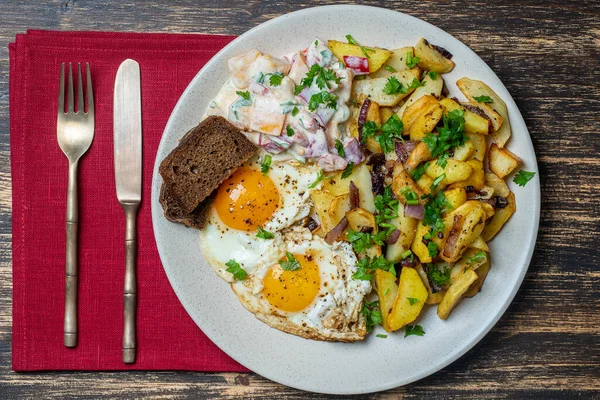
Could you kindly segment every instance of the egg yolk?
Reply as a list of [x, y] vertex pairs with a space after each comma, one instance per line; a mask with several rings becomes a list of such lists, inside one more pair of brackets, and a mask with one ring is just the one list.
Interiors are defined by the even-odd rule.
[[301, 269], [294, 271], [284, 271], [279, 264], [272, 267], [267, 273], [263, 281], [264, 288], [262, 293], [272, 305], [283, 311], [290, 312], [296, 312], [304, 309], [311, 304], [318, 292], [320, 287], [320, 280], [319, 269], [312, 254], [308, 253], [307, 255], [294, 255], [295, 259], [300, 263]]
[[279, 205], [280, 198], [278, 189], [269, 177], [256, 170], [246, 167], [237, 169], [219, 188], [214, 204], [218, 215], [221, 221], [231, 228], [246, 231], [254, 231], [268, 220]]

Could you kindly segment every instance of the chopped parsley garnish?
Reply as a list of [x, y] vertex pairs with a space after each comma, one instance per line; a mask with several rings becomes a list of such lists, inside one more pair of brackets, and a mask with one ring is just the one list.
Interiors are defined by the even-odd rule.
[[245, 100], [250, 100], [250, 92], [248, 91], [243, 91], [245, 92], [240, 91], [236, 91], [236, 94], [241, 97]]
[[405, 198], [405, 203], [411, 205], [415, 205], [419, 204], [419, 202], [417, 194], [411, 189], [407, 186], [401, 190], [401, 194], [403, 194]]
[[301, 79], [301, 85], [297, 86], [295, 90], [297, 95], [304, 87], [310, 87], [314, 80], [318, 88], [322, 90], [326, 87], [330, 89], [331, 87], [329, 81], [333, 81], [338, 85], [342, 78], [337, 76], [334, 71], [325, 69], [317, 64], [313, 64], [310, 69], [305, 78]]
[[261, 227], [258, 227], [258, 232], [256, 236], [257, 238], [264, 239], [272, 239], [274, 238], [274, 234], [270, 232], [265, 230]]
[[410, 85], [408, 87], [404, 87], [400, 81], [394, 76], [390, 76], [387, 81], [385, 85], [383, 90], [385, 94], [391, 95], [399, 93], [406, 94], [409, 90], [417, 88], [426, 84], [417, 80], [419, 79], [414, 78]]
[[420, 325], [416, 325], [412, 326], [408, 324], [405, 328], [405, 337], [412, 335], [423, 336], [425, 333], [423, 329]]
[[400, 92], [402, 88], [402, 84], [399, 81], [395, 76], [390, 76], [387, 81], [383, 89], [384, 93], [391, 95], [396, 94]]
[[493, 103], [493, 99], [490, 97], [485, 95], [481, 95], [483, 96], [474, 97], [474, 100], [481, 103]]
[[444, 173], [441, 174], [441, 175], [435, 178], [430, 187], [431, 192], [434, 192], [438, 185], [446, 178], [446, 174]]
[[429, 197], [424, 207], [424, 217], [421, 223], [425, 226], [430, 225], [432, 232], [430, 233], [432, 236], [442, 231], [444, 227], [444, 222], [442, 216], [443, 213], [452, 208], [451, 204], [447, 200], [443, 192], [441, 191], [434, 195]]
[[264, 76], [263, 72], [259, 72], [258, 79], [257, 77], [256, 82], [262, 84], [264, 83], [265, 75]]
[[389, 287], [387, 288], [386, 288], [383, 294], [386, 295], [389, 293], [390, 289]]
[[415, 298], [409, 298], [411, 297], [407, 298], [408, 301], [411, 306], [419, 302], [419, 300]]
[[432, 80], [436, 80], [438, 75], [438, 73], [434, 71], [429, 71], [428, 74]]
[[463, 145], [468, 138], [465, 134], [464, 127], [465, 121], [463, 117], [465, 111], [461, 110], [454, 110], [443, 117], [443, 126], [437, 128], [437, 135], [429, 132], [422, 140], [428, 147], [432, 157], [438, 157], [437, 162], [440, 167], [445, 168], [451, 150], [459, 146]]
[[317, 46], [318, 46], [318, 42], [319, 44], [318, 40], [315, 40], [314, 45]]
[[484, 251], [480, 251], [470, 257], [465, 256], [464, 258], [467, 260], [467, 266], [471, 266], [476, 263], [480, 263], [486, 259], [486, 254]]
[[324, 174], [324, 170], [320, 170], [315, 181], [309, 186], [310, 189], [314, 188], [324, 179], [329, 179], [333, 177], [334, 176], [328, 177], [327, 178]]
[[276, 73], [267, 74], [271, 76], [269, 76], [269, 84], [274, 87], [279, 86], [281, 85], [284, 74], [280, 72], [276, 72]]
[[265, 156], [261, 164], [261, 171], [263, 175], [266, 175], [268, 172], [270, 168], [272, 160], [272, 157], [269, 155], [265, 155]]
[[427, 272], [432, 282], [439, 286], [446, 285], [450, 280], [450, 268], [446, 265], [442, 266], [442, 270], [438, 269], [437, 267], [430, 263], [427, 267]]
[[420, 164], [414, 169], [410, 172], [411, 177], [416, 181], [420, 179], [425, 173], [426, 170], [429, 165], [429, 162], [425, 162], [424, 164]]
[[386, 70], [392, 73], [397, 72], [397, 70], [391, 66], [387, 65], [385, 66], [385, 70]]
[[345, 36], [349, 44], [356, 45], [358, 45], [358, 42], [349, 34]]
[[409, 249], [410, 250], [406, 250], [403, 254], [402, 252], [401, 258], [404, 259], [405, 259], [413, 254], [411, 250]]
[[376, 123], [372, 121], [366, 121], [363, 126], [363, 135], [362, 139], [363, 143], [366, 143], [367, 138], [373, 136], [380, 145], [384, 153], [388, 153], [394, 150], [394, 139], [398, 138], [402, 139], [403, 124], [397, 114], [394, 114], [379, 128]]
[[286, 260], [279, 260], [278, 262], [283, 270], [286, 271], [296, 271], [300, 269], [301, 268], [300, 264], [294, 257], [292, 253], [288, 252], [286, 252]]
[[372, 277], [372, 272], [377, 269], [380, 269], [391, 273], [396, 277], [396, 271], [394, 267], [394, 263], [389, 261], [383, 256], [378, 256], [371, 259], [369, 257], [365, 257], [358, 261], [357, 265], [358, 269], [352, 276], [353, 279], [360, 280], [370, 280]]
[[381, 324], [383, 320], [381, 313], [378, 307], [378, 301], [368, 302], [370, 301], [365, 300], [362, 307], [361, 311], [365, 319], [367, 332], [370, 332], [374, 326]]
[[345, 151], [342, 142], [338, 139], [336, 139], [335, 142], [335, 147], [340, 157], [345, 157]]
[[299, 111], [298, 107], [294, 107], [291, 112], [292, 116], [296, 116], [297, 115]]
[[398, 200], [394, 198], [393, 193], [390, 186], [385, 186], [384, 189], [383, 194], [377, 195], [374, 200], [375, 207], [378, 212], [376, 215], [376, 221], [379, 226], [385, 221], [393, 219], [398, 217], [398, 208], [399, 204]]
[[337, 95], [331, 93], [326, 91], [322, 91], [312, 95], [309, 101], [308, 107], [310, 111], [314, 111], [318, 108], [320, 104], [324, 104], [327, 108], [337, 109]]
[[225, 264], [228, 268], [227, 267], [226, 271], [232, 273], [234, 277], [234, 279], [238, 280], [242, 280], [246, 279], [247, 275], [247, 273], [235, 260], [231, 259]]
[[383, 231], [380, 231], [374, 234], [366, 232], [357, 232], [351, 229], [347, 232], [346, 236], [348, 240], [352, 245], [355, 252], [358, 253], [365, 253], [367, 249], [375, 245], [384, 245], [384, 240], [388, 237], [387, 232]]
[[290, 125], [287, 125], [286, 128], [286, 133], [288, 137], [294, 136], [295, 135], [295, 131], [292, 129]]
[[376, 337], [381, 338], [385, 338], [383, 339], [387, 338], [387, 335], [383, 334], [377, 334]]
[[532, 172], [521, 170], [514, 176], [513, 182], [520, 186], [524, 187], [527, 183], [529, 181], [534, 177], [535, 173], [536, 172]]
[[435, 242], [431, 241], [427, 245], [429, 256], [434, 257], [436, 257], [438, 254], [438, 246]]
[[344, 179], [348, 178], [352, 173], [354, 165], [354, 162], [349, 162], [345, 169], [344, 170], [341, 175], [341, 178]]
[[360, 49], [364, 56], [368, 59], [370, 59], [370, 55], [369, 57], [368, 52], [376, 52], [374, 51], [376, 50], [372, 49], [362, 46], [360, 46]]
[[406, 64], [409, 68], [413, 68], [420, 62], [420, 58], [415, 56], [413, 56], [412, 52], [409, 51], [407, 54], [406, 59]]

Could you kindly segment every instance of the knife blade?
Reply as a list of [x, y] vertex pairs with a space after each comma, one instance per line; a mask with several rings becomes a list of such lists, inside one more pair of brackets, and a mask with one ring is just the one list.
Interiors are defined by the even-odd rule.
[[136, 323], [137, 289], [136, 267], [137, 249], [137, 231], [136, 224], [137, 214], [141, 200], [142, 183], [142, 136], [141, 113], [140, 68], [136, 61], [127, 59], [120, 65], [116, 75], [114, 93], [114, 127], [114, 162], [116, 189], [117, 197], [126, 215], [125, 240], [125, 250], [126, 256], [124, 292], [124, 324], [122, 354], [124, 363], [134, 363], [136, 356]]

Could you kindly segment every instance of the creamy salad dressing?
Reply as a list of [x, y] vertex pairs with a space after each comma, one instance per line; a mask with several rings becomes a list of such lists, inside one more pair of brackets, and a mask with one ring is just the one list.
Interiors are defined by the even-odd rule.
[[[272, 161], [279, 162], [294, 159], [304, 163], [309, 159], [326, 171], [342, 170], [351, 162], [360, 163], [364, 158], [356, 139], [351, 138], [346, 127], [350, 114], [347, 104], [350, 99], [354, 73], [335, 58], [323, 41], [316, 39], [306, 49], [278, 58], [263, 54], [255, 50], [230, 59], [228, 65], [231, 76], [210, 105], [206, 115], [222, 115], [244, 132], [249, 139], [269, 153], [275, 156]], [[335, 147], [338, 139], [345, 149], [343, 158]], [[327, 79], [321, 78], [326, 74]]]

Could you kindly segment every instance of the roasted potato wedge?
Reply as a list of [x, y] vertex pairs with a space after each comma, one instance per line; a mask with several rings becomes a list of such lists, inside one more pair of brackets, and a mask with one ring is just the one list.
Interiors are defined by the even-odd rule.
[[411, 106], [415, 102], [425, 95], [430, 95], [439, 98], [442, 92], [444, 82], [442, 77], [440, 75], [436, 76], [436, 79], [432, 79], [429, 74], [425, 74], [421, 82], [423, 85], [415, 90], [404, 104], [400, 108], [397, 112], [397, 115], [402, 119], [404, 113], [407, 107]]
[[468, 249], [464, 254], [462, 258], [454, 264], [450, 270], [450, 282], [453, 283], [468, 269], [476, 271], [476, 270], [489, 261], [488, 254], [480, 250], [472, 249]]
[[427, 133], [432, 132], [443, 115], [443, 108], [435, 97], [430, 95], [425, 95], [408, 107], [403, 114], [402, 120], [404, 127], [404, 134], [410, 135], [410, 140], [421, 140]]
[[451, 189], [443, 191], [446, 199], [452, 206], [451, 210], [455, 210], [467, 201], [466, 191], [461, 187]]
[[429, 283], [429, 279], [427, 273], [423, 268], [421, 264], [417, 264], [415, 268], [428, 292], [428, 296], [426, 302], [427, 305], [435, 304], [439, 304], [443, 298], [444, 294], [445, 294], [445, 290], [441, 290], [437, 292], [433, 292]]
[[486, 137], [482, 135], [474, 134], [467, 134], [468, 139], [469, 137], [469, 142], [473, 144], [474, 148], [471, 158], [481, 161], [484, 161], [487, 151], [487, 146]]
[[482, 239], [486, 242], [490, 240], [499, 232], [502, 227], [515, 212], [516, 208], [515, 197], [512, 191], [507, 198], [508, 204], [503, 208], [499, 208], [495, 210], [495, 213], [491, 220], [487, 222], [487, 223], [481, 234]]
[[455, 280], [453, 284], [449, 287], [437, 309], [437, 313], [440, 319], [445, 320], [448, 318], [452, 310], [468, 290], [472, 283], [478, 279], [477, 273], [469, 268]]
[[419, 199], [425, 194], [420, 187], [416, 183], [401, 163], [396, 163], [393, 170], [392, 190], [394, 194], [403, 205], [404, 205], [406, 201], [405, 197], [402, 193], [402, 190], [407, 187], [414, 191]]
[[427, 145], [423, 142], [419, 142], [410, 154], [405, 164], [404, 165], [407, 171], [411, 171], [415, 168], [422, 162], [427, 161], [431, 159], [431, 154], [429, 149]]
[[462, 187], [473, 186], [477, 190], [481, 190], [485, 185], [485, 180], [483, 166], [482, 162], [477, 160], [470, 160], [465, 162], [472, 167], [472, 172], [469, 177], [464, 180], [456, 182], [454, 185]]
[[395, 331], [416, 320], [420, 313], [427, 299], [428, 294], [427, 290], [417, 272], [414, 268], [404, 267], [401, 271], [397, 295], [387, 321], [389, 331]]
[[395, 106], [404, 98], [410, 95], [414, 89], [412, 89], [406, 93], [387, 94], [384, 89], [390, 78], [393, 77], [397, 79], [405, 88], [409, 87], [413, 80], [418, 78], [419, 75], [417, 71], [411, 70], [406, 70], [393, 73], [386, 77], [358, 80], [353, 82], [352, 92], [355, 97], [357, 97], [363, 94], [367, 96], [373, 101], [377, 102], [382, 106]]
[[350, 181], [353, 181], [357, 187], [359, 191], [360, 207], [363, 208], [372, 213], [376, 211], [374, 203], [374, 198], [372, 188], [371, 174], [366, 164], [362, 163], [354, 167], [350, 176], [345, 179], [341, 178], [341, 173], [337, 174], [332, 178], [323, 180], [323, 190], [328, 192], [334, 196], [338, 196], [348, 194]]
[[415, 54], [420, 60], [418, 64], [420, 68], [429, 71], [433, 71], [440, 74], [452, 71], [455, 65], [451, 59], [442, 54], [439, 49], [430, 44], [430, 43], [422, 37], [415, 46]]
[[451, 229], [446, 238], [443, 249], [440, 253], [440, 257], [445, 261], [450, 262], [455, 262], [459, 260], [464, 252], [468, 247], [482, 232], [485, 226], [486, 216], [485, 212], [479, 201], [470, 200], [465, 203], [450, 213], [445, 219], [447, 221], [445, 225], [449, 225], [449, 220], [452, 219]]
[[350, 198], [349, 194], [344, 194], [335, 197], [332, 201], [328, 212], [333, 222], [334, 226], [338, 224], [344, 216], [345, 216], [346, 212], [350, 210]]
[[418, 222], [415, 234], [413, 241], [411, 245], [411, 250], [414, 255], [418, 257], [419, 261], [424, 264], [432, 262], [432, 257], [429, 253], [427, 245], [423, 241], [424, 236], [430, 231], [430, 227]]
[[438, 165], [437, 162], [431, 162], [426, 170], [426, 174], [433, 179], [445, 174], [445, 178], [441, 180], [441, 185], [446, 185], [465, 180], [473, 173], [473, 167], [468, 162], [464, 162], [452, 159], [448, 159], [445, 167], [443, 168]]
[[[344, 57], [347, 56], [365, 57], [361, 46], [333, 40], [328, 40], [328, 47], [341, 62], [344, 62]], [[368, 51], [369, 72], [372, 73], [377, 71], [388, 59], [391, 56], [392, 52], [385, 49], [374, 47], [366, 47]]]
[[452, 158], [459, 161], [465, 161], [469, 159], [474, 152], [475, 151], [475, 147], [473, 143], [472, 142], [467, 140], [464, 144], [455, 148], [453, 156], [450, 158]]
[[489, 253], [489, 248], [485, 241], [483, 240], [481, 236], [478, 236], [469, 246], [469, 248], [471, 248], [475, 249]]
[[416, 232], [418, 220], [404, 215], [404, 208], [400, 205], [398, 209], [398, 217], [389, 221], [388, 222], [396, 227], [401, 232], [396, 243], [388, 245], [386, 251], [386, 260], [396, 263], [402, 261], [402, 254], [408, 250], [409, 250], [414, 239]]
[[[417, 67], [413, 68], [409, 68], [406, 63], [407, 58], [409, 53], [414, 56], [414, 48], [411, 46], [407, 46], [402, 48], [391, 50], [392, 54], [381, 68], [370, 76], [374, 78], [388, 76], [392, 73], [396, 71], [412, 70], [416, 73], [420, 74], [420, 68]], [[387, 67], [391, 67], [391, 71], [385, 68]]]
[[327, 191], [321, 190], [314, 190], [309, 194], [313, 202], [315, 209], [320, 220], [322, 230], [326, 234], [336, 225], [328, 212], [335, 197]]
[[396, 276], [390, 272], [379, 269], [375, 270], [375, 278], [377, 293], [379, 300], [379, 306], [382, 317], [382, 326], [387, 332], [391, 331], [388, 322], [388, 317], [391, 311], [398, 293], [398, 286], [396, 283]]
[[509, 197], [510, 191], [504, 180], [500, 178], [494, 173], [485, 173], [485, 184], [488, 186], [493, 188], [494, 192], [494, 196]]
[[[466, 78], [461, 78], [456, 84], [464, 95], [470, 100], [471, 104], [481, 108], [491, 120], [494, 128], [492, 135], [492, 140], [500, 147], [504, 147], [511, 136], [512, 132], [506, 104], [492, 89], [483, 82]], [[492, 103], [479, 103], [475, 98], [480, 96], [487, 96], [492, 99]]]
[[433, 179], [428, 176], [429, 175], [423, 174], [416, 182], [416, 183], [421, 189], [425, 194], [431, 193], [431, 187], [433, 184]]
[[492, 133], [493, 127], [489, 119], [468, 110], [452, 99], [448, 98], [444, 98], [440, 100], [440, 104], [445, 108], [445, 114], [455, 110], [461, 110], [465, 113], [463, 115], [465, 122], [464, 128], [466, 133], [485, 135]]
[[499, 147], [496, 143], [492, 143], [488, 151], [489, 169], [500, 178], [504, 178], [515, 170], [520, 164], [520, 159], [507, 149]]
[[382, 123], [383, 123], [387, 122], [390, 117], [395, 114], [394, 110], [392, 108], [388, 107], [380, 107], [380, 118]]
[[478, 277], [476, 281], [472, 283], [467, 292], [463, 296], [468, 298], [473, 297], [480, 292], [484, 282], [489, 272], [491, 267], [491, 263], [487, 262], [481, 266], [475, 271]]
[[370, 229], [373, 233], [377, 232], [377, 227], [376, 220], [374, 215], [368, 211], [359, 207], [351, 210], [347, 211], [345, 215], [348, 220], [348, 223], [351, 229], [357, 232], [363, 231], [361, 230], [365, 229]]

